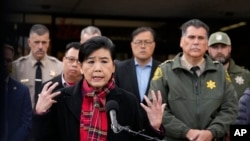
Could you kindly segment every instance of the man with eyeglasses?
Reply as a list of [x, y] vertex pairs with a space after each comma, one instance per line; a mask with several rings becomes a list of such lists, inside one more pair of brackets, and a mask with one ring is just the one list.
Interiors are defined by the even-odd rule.
[[11, 76], [16, 80], [22, 83], [27, 86], [29, 88], [32, 105], [32, 107], [34, 107], [37, 96], [41, 87], [42, 83], [50, 79], [51, 79], [61, 73], [62, 69], [62, 62], [57, 59], [57, 58], [47, 55], [47, 52], [49, 48], [50, 44], [50, 36], [48, 28], [44, 25], [40, 24], [36, 24], [31, 27], [28, 40], [28, 44], [31, 50], [29, 54], [29, 55], [21, 57], [14, 61], [12, 65], [13, 65], [13, 70]]
[[[80, 42], [71, 42], [66, 45], [65, 55], [63, 58], [63, 69], [61, 74], [57, 76], [52, 79], [47, 81], [47, 82], [43, 83], [42, 88], [43, 88], [46, 83], [48, 82], [52, 82], [52, 84], [56, 83], [57, 82], [58, 84], [54, 90], [52, 91], [56, 91], [60, 89], [74, 85], [77, 82], [82, 78], [82, 75], [79, 61], [78, 60], [78, 56], [79, 50], [81, 45]], [[35, 141], [43, 141], [48, 140], [50, 139], [43, 138], [46, 136], [47, 132], [45, 131], [43, 132], [39, 132], [39, 134], [35, 134]], [[36, 130], [39, 128], [39, 131], [42, 131], [41, 127], [45, 127], [37, 124], [35, 124], [34, 126], [33, 124], [33, 129]], [[48, 122], [51, 122], [50, 119], [47, 119]], [[43, 129], [46, 130], [46, 128]]]
[[131, 92], [136, 96], [139, 102], [143, 101], [145, 95], [148, 93], [149, 83], [151, 79], [156, 68], [161, 62], [158, 61], [152, 58], [156, 44], [155, 42], [156, 34], [154, 30], [152, 28], [148, 27], [140, 27], [136, 29], [132, 32], [131, 50], [132, 48], [133, 57], [130, 59], [119, 62], [116, 63], [116, 70], [115, 75], [116, 83], [119, 87]]
[[66, 45], [65, 55], [63, 58], [63, 69], [61, 74], [57, 76], [52, 79], [47, 81], [47, 82], [43, 83], [43, 86], [48, 82], [51, 81], [54, 83], [57, 82], [60, 84], [54, 89], [55, 91], [61, 88], [62, 88], [74, 85], [77, 81], [81, 79], [82, 77], [80, 66], [78, 59], [78, 55], [81, 44], [78, 42], [71, 42]]

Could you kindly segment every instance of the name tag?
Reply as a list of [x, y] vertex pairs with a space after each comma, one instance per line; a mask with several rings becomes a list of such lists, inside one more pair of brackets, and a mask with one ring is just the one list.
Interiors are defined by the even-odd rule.
[[29, 79], [21, 79], [20, 82], [22, 83], [29, 82]]

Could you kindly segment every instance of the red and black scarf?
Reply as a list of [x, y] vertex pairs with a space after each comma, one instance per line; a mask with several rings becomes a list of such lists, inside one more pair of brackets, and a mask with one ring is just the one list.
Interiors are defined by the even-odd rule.
[[89, 85], [86, 80], [83, 81], [82, 90], [82, 92], [84, 96], [84, 100], [82, 104], [82, 108], [80, 120], [80, 140], [83, 141], [107, 141], [108, 123], [106, 112], [105, 109], [105, 99], [107, 95], [111, 90], [115, 88], [114, 78], [112, 77], [106, 86], [101, 90], [97, 90]]

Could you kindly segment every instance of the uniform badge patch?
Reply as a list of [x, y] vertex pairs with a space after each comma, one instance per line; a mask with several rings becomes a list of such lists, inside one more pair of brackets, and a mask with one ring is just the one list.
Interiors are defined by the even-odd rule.
[[207, 87], [207, 88], [211, 89], [216, 88], [216, 85], [214, 81], [210, 80], [207, 82], [206, 81]]
[[162, 71], [160, 67], [159, 67], [155, 70], [154, 75], [154, 76], [152, 80], [156, 80], [162, 77], [163, 75], [162, 76]]
[[240, 85], [244, 84], [244, 80], [242, 76], [236, 76], [235, 79], [236, 83]]
[[50, 76], [54, 77], [56, 74], [56, 72], [52, 70], [50, 72]]

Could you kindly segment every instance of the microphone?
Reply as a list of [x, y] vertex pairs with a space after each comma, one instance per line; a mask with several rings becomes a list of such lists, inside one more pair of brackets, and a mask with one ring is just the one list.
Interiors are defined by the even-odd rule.
[[114, 133], [118, 133], [119, 131], [119, 127], [116, 116], [116, 112], [120, 111], [119, 110], [119, 106], [117, 102], [113, 100], [111, 100], [107, 102], [105, 107], [106, 111], [107, 112], [109, 113], [111, 121], [111, 129], [112, 129]]
[[126, 131], [126, 132], [130, 133], [135, 136], [136, 135], [142, 136], [143, 137], [148, 140], [161, 141], [167, 141], [165, 140], [160, 140], [157, 138], [149, 136], [145, 134], [141, 133], [141, 131], [137, 132], [130, 129], [129, 126], [123, 126], [119, 125], [119, 123], [117, 121], [116, 114], [119, 110], [119, 106], [117, 102], [115, 100], [111, 100], [106, 103], [105, 108], [106, 112], [109, 113], [111, 121], [111, 128], [113, 131], [113, 132], [117, 134], [118, 133], [122, 131]]

